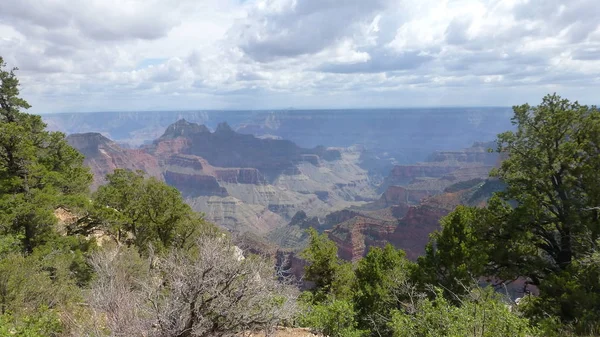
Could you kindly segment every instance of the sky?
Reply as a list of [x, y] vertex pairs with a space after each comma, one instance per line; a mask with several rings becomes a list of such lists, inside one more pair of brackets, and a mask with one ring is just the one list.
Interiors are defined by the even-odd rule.
[[600, 73], [600, 5], [597, 0], [0, 0], [0, 54], [9, 65], [18, 67], [22, 95], [33, 107], [30, 111], [37, 113], [100, 111], [234, 109], [413, 107], [432, 106], [507, 106], [526, 103], [537, 104], [545, 94], [556, 92], [561, 96], [587, 104], [599, 104]]

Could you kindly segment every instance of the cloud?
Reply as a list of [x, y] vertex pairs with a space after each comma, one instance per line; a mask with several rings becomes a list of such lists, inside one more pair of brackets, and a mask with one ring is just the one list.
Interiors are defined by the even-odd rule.
[[38, 112], [189, 108], [240, 108], [390, 106], [440, 105], [509, 105], [538, 100], [545, 92], [573, 93], [578, 101], [595, 103], [600, 85], [600, 9], [596, 0], [469, 0], [451, 1], [429, 0], [178, 0], [88, 0], [3, 0], [0, 12], [0, 52], [10, 66], [19, 66], [22, 92]]
[[319, 71], [337, 73], [344, 73], [348, 74], [357, 73], [369, 73], [390, 72], [402, 70], [408, 70], [417, 68], [433, 59], [432, 56], [423, 54], [415, 51], [397, 53], [391, 50], [380, 49], [371, 52], [369, 59], [362, 62], [354, 63], [331, 63], [322, 65], [318, 69]]
[[[169, 11], [165, 12], [161, 10], [160, 2], [155, 0], [142, 1], [128, 0], [100, 0], [78, 1], [60, 0], [46, 1], [24, 0], [4, 0], [0, 17], [5, 22], [13, 24], [15, 28], [27, 35], [35, 35], [58, 39], [74, 32], [92, 40], [117, 40], [138, 39], [153, 40], [164, 36], [178, 23], [175, 17], [171, 16]], [[172, 2], [169, 6], [176, 6], [176, 2]], [[65, 40], [73, 43], [73, 38]]]
[[248, 17], [233, 28], [231, 34], [237, 38], [239, 46], [248, 56], [257, 61], [266, 62], [275, 59], [317, 53], [353, 35], [361, 28], [361, 24], [371, 22], [378, 13], [383, 10], [388, 2], [384, 0], [372, 0], [368, 1], [358, 0], [337, 1], [333, 0], [267, 0], [250, 7]]

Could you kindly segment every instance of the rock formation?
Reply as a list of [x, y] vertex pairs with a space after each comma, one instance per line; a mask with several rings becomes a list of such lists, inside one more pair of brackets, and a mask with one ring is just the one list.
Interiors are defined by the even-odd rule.
[[476, 205], [484, 203], [492, 192], [502, 188], [500, 183], [487, 179], [488, 171], [500, 161], [497, 155], [486, 152], [492, 144], [478, 143], [465, 150], [435, 152], [425, 162], [409, 165], [395, 165], [380, 187], [381, 194], [377, 195], [367, 171], [361, 167], [364, 152], [359, 147], [343, 148], [316, 147], [311, 149], [302, 148], [290, 141], [269, 137], [257, 137], [236, 132], [226, 123], [219, 124], [213, 133], [207, 126], [180, 120], [166, 128], [165, 132], [152, 143], [135, 150], [123, 148], [99, 133], [75, 134], [68, 137], [68, 142], [86, 156], [85, 162], [95, 174], [95, 187], [103, 183], [104, 176], [117, 168], [141, 170], [177, 188], [194, 209], [205, 214], [208, 220], [234, 232], [252, 232], [275, 244], [277, 248], [268, 247], [255, 239], [249, 240], [266, 249], [273, 258], [287, 261], [297, 272], [303, 265], [294, 253], [307, 244], [306, 228], [313, 227], [326, 232], [338, 244], [340, 256], [353, 261], [365, 254], [371, 246], [381, 246], [389, 242], [405, 250], [411, 259], [421, 254], [431, 232], [438, 228], [439, 219], [461, 203]]
[[132, 170], [141, 170], [152, 176], [162, 180], [162, 171], [156, 158], [142, 150], [138, 150], [124, 149], [114, 142], [99, 133], [86, 133], [82, 134], [72, 134], [67, 137], [67, 142], [72, 146], [80, 151], [85, 157], [84, 164], [89, 167], [94, 175], [94, 180], [92, 186], [93, 190], [105, 182], [105, 175], [111, 173], [117, 168], [122, 168]]
[[499, 163], [498, 154], [486, 151], [494, 144], [486, 143], [475, 143], [472, 147], [459, 151], [449, 151], [437, 152], [430, 156], [428, 161], [411, 165], [399, 165], [394, 167], [380, 188], [383, 192], [378, 200], [342, 212], [348, 216], [339, 218], [328, 232], [330, 238], [338, 244], [340, 257], [355, 261], [367, 253], [370, 246], [380, 246], [391, 243], [398, 248], [405, 250], [409, 258], [416, 259], [424, 250], [431, 232], [439, 228], [439, 220], [460, 204], [481, 205], [490, 197], [493, 192], [504, 188], [498, 181], [487, 178], [491, 169]]
[[409, 259], [415, 259], [422, 254], [429, 239], [429, 234], [439, 228], [439, 220], [460, 204], [464, 204], [478, 206], [483, 205], [493, 192], [500, 190], [504, 187], [498, 181], [491, 179], [485, 181], [476, 179], [468, 182], [458, 183], [449, 187], [446, 192], [424, 199], [417, 205], [407, 205], [402, 198], [388, 201], [397, 204], [378, 210], [368, 210], [374, 207], [365, 207], [356, 211], [356, 215], [336, 225], [332, 229], [327, 231], [330, 237], [338, 246], [340, 257], [353, 261], [358, 259], [365, 255], [372, 246], [383, 246], [390, 243], [406, 252]]
[[364, 203], [377, 198], [366, 171], [359, 166], [360, 153], [351, 150], [320, 147], [309, 149], [302, 148], [287, 140], [265, 139], [235, 132], [227, 123], [220, 123], [213, 133], [205, 126], [181, 120], [167, 127], [166, 131], [152, 143], [137, 150], [124, 149], [98, 133], [71, 135], [68, 141], [86, 156], [86, 164], [93, 168], [97, 185], [102, 183], [104, 175], [111, 172], [116, 168], [141, 169], [180, 190], [188, 203], [196, 210], [204, 213], [207, 219], [232, 231], [266, 233], [287, 223], [299, 210], [303, 210], [310, 216], [324, 216], [329, 212]]

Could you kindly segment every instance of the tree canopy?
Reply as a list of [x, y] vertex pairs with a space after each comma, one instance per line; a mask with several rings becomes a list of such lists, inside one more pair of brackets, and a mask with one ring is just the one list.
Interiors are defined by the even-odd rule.
[[107, 184], [100, 186], [93, 199], [94, 207], [90, 221], [97, 223], [104, 232], [110, 234], [117, 242], [136, 245], [141, 251], [148, 250], [150, 243], [154, 249], [163, 250], [171, 247], [182, 248], [191, 245], [201, 231], [209, 231], [214, 229], [213, 225], [208, 224], [184, 202], [179, 191], [154, 178], [146, 178], [142, 171], [134, 172], [117, 168], [112, 174], [107, 174]]
[[86, 204], [89, 185], [92, 179], [89, 169], [83, 166], [83, 156], [67, 144], [64, 134], [45, 130], [46, 125], [42, 121], [40, 116], [28, 114], [22, 111], [30, 107], [26, 101], [19, 97], [19, 82], [15, 74], [15, 69], [5, 70], [6, 65], [0, 57], [0, 232], [12, 235], [20, 239], [23, 251], [31, 252], [37, 245], [45, 243], [54, 233], [53, 226], [56, 222], [53, 212], [59, 206], [70, 208], [82, 207]]
[[515, 130], [499, 134], [497, 141], [497, 151], [506, 156], [499, 167], [490, 174], [504, 183], [507, 188], [495, 194], [484, 209], [459, 207], [442, 221], [442, 231], [433, 235], [425, 256], [420, 261], [421, 271], [428, 279], [424, 282], [431, 282], [458, 293], [459, 283], [480, 277], [492, 278], [497, 284], [522, 279], [541, 294], [529, 304], [529, 314], [539, 322], [556, 320], [565, 324], [574, 324], [577, 332], [589, 332], [599, 328], [600, 308], [598, 300], [598, 265], [590, 262], [597, 255], [600, 225], [600, 111], [594, 106], [590, 107], [566, 100], [555, 94], [546, 96], [539, 106], [522, 105], [513, 107]]

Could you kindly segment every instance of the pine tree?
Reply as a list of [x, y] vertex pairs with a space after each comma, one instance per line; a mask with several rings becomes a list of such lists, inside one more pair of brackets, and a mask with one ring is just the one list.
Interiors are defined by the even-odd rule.
[[30, 106], [25, 100], [19, 97], [19, 81], [15, 75], [16, 67], [7, 71], [5, 62], [0, 56], [0, 234], [11, 235], [20, 239], [23, 252], [32, 252], [33, 248], [48, 241], [56, 232], [54, 226], [56, 219], [53, 214], [54, 210], [60, 206], [71, 209], [85, 206], [89, 187], [92, 177], [87, 168], [83, 166], [83, 156], [67, 144], [64, 134], [45, 130], [46, 126], [40, 116], [24, 113]]

